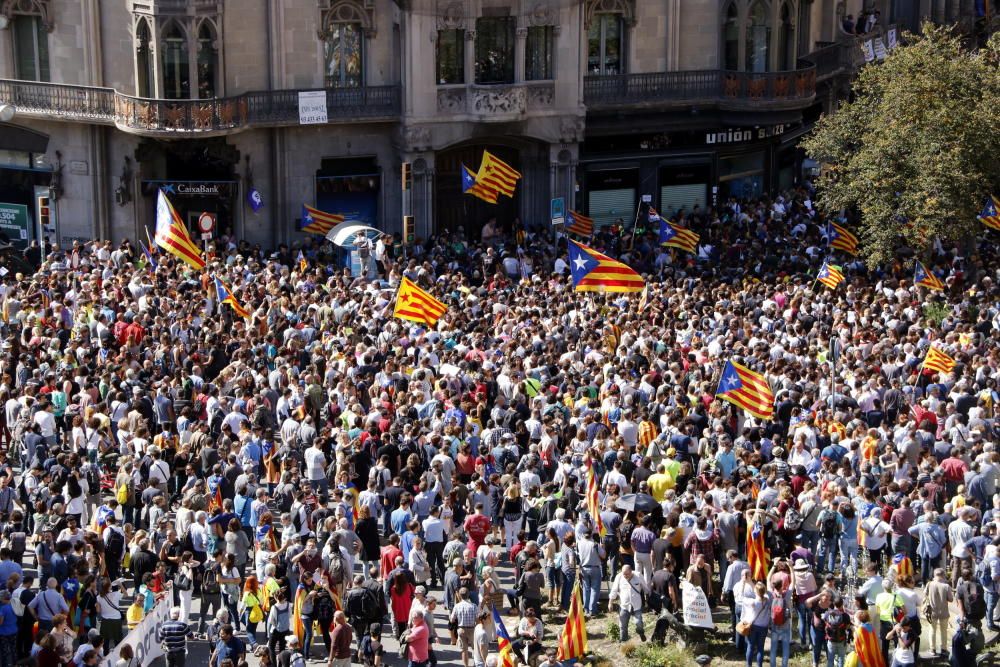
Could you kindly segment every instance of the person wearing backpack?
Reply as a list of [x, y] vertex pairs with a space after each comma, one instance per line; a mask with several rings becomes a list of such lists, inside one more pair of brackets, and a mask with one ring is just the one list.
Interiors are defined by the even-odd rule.
[[277, 664], [278, 651], [284, 652], [288, 646], [287, 639], [291, 627], [292, 605], [288, 600], [284, 590], [280, 589], [274, 594], [274, 601], [269, 610], [265, 628], [267, 639], [267, 648], [273, 665]]
[[770, 649], [770, 667], [775, 667], [777, 652], [780, 644], [782, 654], [782, 667], [788, 667], [792, 629], [791, 619], [792, 595], [783, 578], [773, 578], [770, 599], [770, 634], [771, 638]]
[[823, 620], [827, 637], [828, 667], [844, 667], [847, 650], [848, 642], [852, 636], [850, 615], [845, 611], [843, 598], [838, 595], [833, 599], [833, 607], [823, 615]]
[[839, 550], [839, 538], [843, 531], [843, 519], [835, 506], [825, 506], [817, 519], [820, 531], [820, 539], [817, 554], [817, 568], [823, 568], [824, 563], [828, 572], [833, 572], [836, 562], [836, 557]]

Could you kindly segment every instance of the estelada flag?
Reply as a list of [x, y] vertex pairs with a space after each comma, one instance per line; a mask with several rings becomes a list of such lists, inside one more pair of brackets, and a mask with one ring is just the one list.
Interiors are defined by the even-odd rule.
[[588, 238], [593, 235], [594, 227], [594, 223], [593, 219], [576, 211], [571, 210], [567, 212], [564, 230], [569, 233], [575, 234], [584, 238]]
[[858, 626], [855, 633], [854, 643], [854, 647], [858, 662], [859, 667], [885, 667], [884, 657], [881, 649], [879, 637], [876, 634], [871, 625], [866, 623]]
[[508, 197], [513, 197], [517, 182], [521, 177], [521, 173], [502, 160], [493, 155], [489, 151], [484, 150], [480, 167], [476, 177], [476, 182], [491, 188]]
[[834, 222], [830, 222], [827, 229], [828, 233], [828, 240], [831, 247], [842, 250], [852, 255], [857, 255], [858, 240], [856, 236], [845, 227]]
[[755, 522], [747, 531], [747, 561], [754, 581], [763, 581], [766, 579], [770, 563], [770, 555], [768, 550], [765, 545], [764, 528], [760, 523]]
[[981, 222], [987, 227], [1000, 232], [1000, 214], [997, 213], [1000, 208], [1000, 201], [995, 196], [990, 195], [987, 200], [984, 208], [977, 218]]
[[569, 611], [559, 641], [557, 660], [562, 661], [575, 659], [589, 653], [589, 649], [585, 619], [583, 610], [581, 589], [579, 579], [577, 579], [573, 589]]
[[716, 396], [733, 404], [745, 410], [759, 419], [769, 420], [773, 418], [774, 408], [774, 395], [765, 377], [740, 364], [729, 360], [722, 374]]
[[498, 645], [499, 661], [500, 667], [515, 667], [512, 641], [499, 613], [495, 607], [492, 607], [492, 614], [496, 632]]
[[299, 231], [316, 234], [325, 235], [338, 224], [342, 223], [345, 219], [343, 215], [328, 213], [304, 204], [303, 203], [302, 208], [300, 228]]
[[571, 276], [575, 291], [616, 292], [639, 292], [645, 287], [645, 281], [634, 269], [583, 244], [568, 240], [568, 251]]
[[240, 317], [246, 318], [250, 317], [250, 313], [237, 299], [229, 287], [220, 279], [215, 277], [215, 285], [218, 299], [220, 304], [224, 303], [229, 305]]
[[493, 204], [497, 204], [497, 190], [483, 183], [479, 183], [476, 176], [463, 163], [461, 176], [463, 193], [474, 196], [488, 203]]
[[179, 215], [167, 198], [162, 188], [158, 194], [155, 235], [154, 240], [156, 245], [183, 261], [192, 268], [199, 271], [204, 269], [206, 264], [198, 248], [194, 243]]
[[407, 278], [403, 276], [397, 295], [393, 316], [403, 319], [427, 324], [432, 327], [447, 310], [447, 306]]

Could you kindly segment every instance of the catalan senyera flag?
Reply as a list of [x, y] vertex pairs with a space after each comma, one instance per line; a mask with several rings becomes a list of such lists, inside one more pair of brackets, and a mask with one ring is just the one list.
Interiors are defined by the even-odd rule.
[[859, 625], [856, 629], [854, 640], [854, 648], [859, 667], [885, 667], [885, 661], [881, 649], [879, 637], [869, 623]]
[[956, 360], [948, 354], [934, 346], [930, 346], [923, 363], [924, 367], [942, 373], [951, 373], [956, 365]]
[[291, 630], [299, 640], [300, 644], [303, 640], [305, 632], [305, 625], [302, 616], [302, 609], [306, 598], [308, 594], [304, 586], [300, 583], [297, 588], [293, 604], [291, 623]]
[[766, 579], [770, 563], [770, 555], [765, 545], [764, 528], [759, 522], [755, 522], [748, 527], [747, 536], [747, 561], [754, 581], [763, 581]]
[[192, 240], [186, 228], [179, 215], [167, 198], [162, 188], [158, 193], [155, 235], [154, 238], [155, 244], [167, 252], [182, 260], [192, 268], [199, 271], [203, 270], [206, 264], [197, 246]]
[[643, 289], [638, 305], [638, 313], [643, 313], [648, 307], [650, 303], [650, 289], [648, 285]]
[[911, 559], [906, 555], [902, 553], [898, 553], [893, 556], [891, 566], [895, 569], [897, 576], [896, 580], [899, 581], [899, 578], [907, 575], [911, 576], [915, 573]]
[[831, 290], [836, 288], [839, 284], [845, 280], [841, 267], [825, 262], [821, 268], [817, 276], [817, 281], [823, 284]]
[[586, 501], [588, 512], [590, 513], [594, 529], [602, 538], [607, 534], [600, 513], [599, 491], [592, 459], [589, 455], [585, 462], [587, 487], [586, 488]]
[[491, 187], [477, 181], [476, 175], [463, 164], [462, 166], [462, 190], [464, 194], [468, 194], [476, 197], [488, 203], [493, 204], [497, 204], [497, 190]]
[[842, 250], [852, 255], [857, 255], [858, 238], [845, 227], [832, 221], [828, 224], [827, 233], [830, 247]]
[[245, 308], [236, 298], [228, 286], [220, 279], [217, 277], [214, 279], [218, 300], [220, 304], [224, 303], [229, 305], [233, 309], [235, 313], [241, 317], [246, 318], [250, 317], [250, 311]]
[[736, 362], [728, 361], [723, 371], [716, 396], [733, 404], [745, 410], [754, 416], [766, 420], [772, 419], [774, 411], [774, 395], [765, 377]]
[[924, 287], [931, 290], [940, 291], [944, 290], [944, 284], [918, 260], [915, 264], [914, 275], [914, 285]]
[[563, 661], [575, 659], [589, 653], [586, 625], [583, 608], [581, 586], [578, 578], [574, 585], [569, 611], [561, 634], [559, 638], [559, 646], [556, 660]]
[[564, 228], [565, 232], [574, 234], [581, 237], [588, 238], [593, 235], [594, 229], [594, 223], [593, 219], [576, 211], [571, 210], [567, 212], [566, 221]]
[[568, 246], [571, 275], [575, 291], [614, 292], [639, 292], [645, 287], [645, 282], [637, 272], [623, 263], [613, 259], [582, 244], [569, 240]]
[[495, 607], [491, 609], [497, 637], [499, 658], [499, 667], [514, 667], [516, 663], [514, 658], [512, 641], [499, 613]]
[[700, 236], [696, 233], [682, 226], [676, 225], [663, 218], [652, 208], [649, 209], [649, 220], [652, 222], [659, 221], [659, 243], [663, 246], [676, 248], [691, 253], [696, 253]]
[[304, 204], [302, 206], [300, 231], [325, 236], [333, 227], [345, 221], [343, 215], [324, 212]]
[[1000, 208], [1000, 201], [995, 196], [990, 195], [985, 204], [984, 208], [977, 218], [984, 226], [1000, 232], [1000, 214], [998, 214], [998, 208]]
[[396, 303], [393, 314], [397, 318], [424, 323], [432, 327], [448, 309], [446, 305], [405, 277], [403, 277], [397, 294]]
[[476, 175], [476, 182], [487, 186], [508, 197], [512, 197], [516, 188], [517, 181], [521, 178], [521, 173], [486, 150], [484, 150], [480, 167]]

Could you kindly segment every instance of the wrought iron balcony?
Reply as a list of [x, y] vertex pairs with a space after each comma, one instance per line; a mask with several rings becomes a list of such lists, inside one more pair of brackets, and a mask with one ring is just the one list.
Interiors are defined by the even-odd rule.
[[645, 73], [584, 77], [584, 100], [589, 110], [607, 110], [625, 107], [647, 107], [656, 108], [705, 104], [740, 110], [745, 109], [801, 107], [811, 103], [815, 96], [816, 70], [811, 64], [805, 68], [789, 71], [760, 73], [714, 70]]
[[[113, 124], [125, 131], [141, 134], [224, 134], [259, 126], [298, 125], [298, 90], [250, 92], [227, 98], [181, 100], [145, 99], [122, 94], [110, 88], [105, 88], [4, 79], [0, 79], [0, 102], [14, 105], [23, 116], [49, 119], [107, 124]], [[400, 113], [400, 91], [398, 86], [365, 86], [367, 87], [327, 89], [327, 110], [330, 123], [397, 120]]]

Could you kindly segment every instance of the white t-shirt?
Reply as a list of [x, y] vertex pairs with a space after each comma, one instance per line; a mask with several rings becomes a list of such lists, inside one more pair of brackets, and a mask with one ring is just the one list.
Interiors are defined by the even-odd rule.
[[315, 447], [310, 447], [304, 451], [304, 458], [307, 469], [307, 475], [310, 480], [319, 480], [325, 477], [326, 458], [322, 451]]

